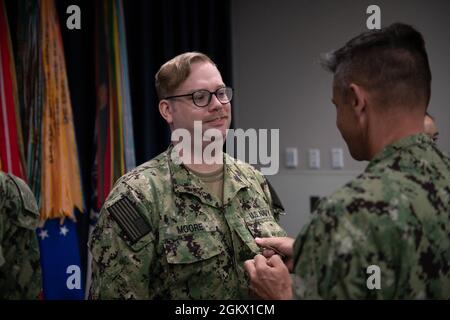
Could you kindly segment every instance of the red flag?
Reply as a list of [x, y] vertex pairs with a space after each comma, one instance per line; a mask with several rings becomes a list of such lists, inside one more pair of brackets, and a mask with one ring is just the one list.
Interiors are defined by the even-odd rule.
[[17, 91], [14, 62], [11, 42], [7, 20], [6, 12], [3, 0], [0, 0], [0, 129], [0, 168], [2, 171], [9, 172], [21, 178], [26, 180], [23, 163], [23, 152], [19, 110], [18, 106]]

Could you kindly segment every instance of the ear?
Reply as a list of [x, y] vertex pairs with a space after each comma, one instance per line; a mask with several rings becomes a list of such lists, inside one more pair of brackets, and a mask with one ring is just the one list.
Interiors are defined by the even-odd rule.
[[351, 106], [355, 114], [358, 118], [364, 117], [366, 115], [367, 111], [367, 94], [365, 90], [360, 86], [356, 84], [352, 83], [349, 85], [350, 93], [350, 100]]
[[168, 101], [163, 99], [159, 103], [159, 110], [161, 115], [166, 121], [169, 125], [169, 126], [172, 125], [173, 121], [172, 112], [171, 106], [169, 105]]

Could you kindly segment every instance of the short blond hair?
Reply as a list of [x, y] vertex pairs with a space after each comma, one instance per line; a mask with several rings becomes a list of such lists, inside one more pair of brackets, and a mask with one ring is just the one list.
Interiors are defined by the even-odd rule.
[[210, 63], [215, 66], [215, 63], [205, 54], [198, 52], [186, 52], [175, 57], [163, 64], [155, 76], [155, 87], [159, 100], [163, 99], [168, 96], [173, 94], [176, 89], [189, 77], [192, 64], [198, 62], [205, 62]]

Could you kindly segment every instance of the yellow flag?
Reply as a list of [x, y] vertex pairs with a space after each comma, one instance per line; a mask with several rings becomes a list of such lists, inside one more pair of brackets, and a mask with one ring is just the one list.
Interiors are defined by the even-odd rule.
[[83, 205], [77, 148], [75, 138], [72, 113], [62, 40], [54, 0], [40, 0], [41, 28], [40, 32], [42, 48], [42, 60], [44, 72], [44, 87], [42, 135], [42, 149], [41, 210], [41, 219], [73, 217], [73, 210], [76, 206], [82, 212]]

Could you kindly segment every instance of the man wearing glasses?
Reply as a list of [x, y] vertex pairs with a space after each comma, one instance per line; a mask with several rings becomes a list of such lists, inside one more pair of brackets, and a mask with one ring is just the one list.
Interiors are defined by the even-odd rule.
[[[243, 267], [245, 261], [261, 251], [254, 241], [255, 237], [285, 236], [285, 232], [276, 222], [283, 210], [276, 197], [272, 195], [266, 179], [251, 166], [239, 161], [220, 151], [220, 161], [212, 163], [204, 161], [192, 161], [192, 156], [180, 161], [182, 154], [173, 151], [178, 141], [173, 138], [168, 150], [122, 177], [115, 185], [103, 207], [97, 224], [90, 242], [90, 247], [93, 257], [93, 278], [90, 290], [90, 299], [233, 299], [249, 298], [248, 284]], [[225, 85], [215, 64], [205, 54], [190, 52], [180, 55], [165, 63], [156, 74], [156, 90], [160, 99], [159, 108], [161, 115], [167, 122], [173, 133], [177, 130], [188, 131], [193, 137], [196, 120], [202, 124], [202, 133], [213, 129], [224, 138], [231, 121], [231, 102], [233, 90]], [[211, 141], [201, 141], [201, 150], [205, 149]], [[196, 155], [193, 141], [190, 150], [181, 150]]]

